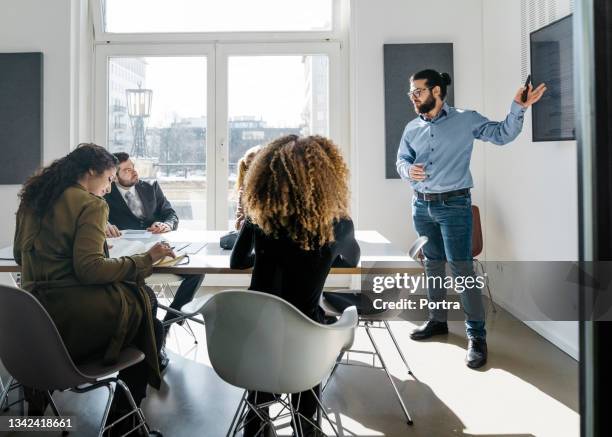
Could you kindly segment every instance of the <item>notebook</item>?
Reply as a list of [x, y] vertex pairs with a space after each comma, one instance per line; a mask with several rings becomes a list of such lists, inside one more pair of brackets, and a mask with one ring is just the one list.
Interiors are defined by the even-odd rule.
[[[110, 238], [106, 240], [109, 246], [109, 256], [112, 258], [116, 258], [145, 253], [160, 240], [150, 241], [144, 241], [128, 238], [118, 237], [120, 238]], [[160, 266], [167, 267], [174, 266], [181, 263], [188, 254], [184, 253], [176, 256], [176, 258], [166, 257], [154, 263], [154, 266]]]

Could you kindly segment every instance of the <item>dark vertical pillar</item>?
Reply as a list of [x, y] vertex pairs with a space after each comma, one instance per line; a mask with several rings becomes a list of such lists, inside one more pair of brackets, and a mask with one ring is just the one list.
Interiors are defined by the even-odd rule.
[[[575, 72], [582, 75], [576, 81], [576, 96], [578, 104], [578, 127], [580, 215], [580, 260], [589, 262], [593, 261], [591, 267], [596, 275], [598, 269], [607, 268], [603, 263], [612, 261], [612, 0], [581, 0], [576, 3], [575, 32], [575, 41], [580, 44], [574, 48], [585, 52], [575, 54], [575, 60], [579, 61]], [[580, 325], [581, 435], [587, 437], [612, 436], [612, 420], [610, 416], [610, 400], [612, 396], [612, 322], [594, 321], [582, 321]], [[583, 312], [594, 303], [582, 295], [581, 304]]]

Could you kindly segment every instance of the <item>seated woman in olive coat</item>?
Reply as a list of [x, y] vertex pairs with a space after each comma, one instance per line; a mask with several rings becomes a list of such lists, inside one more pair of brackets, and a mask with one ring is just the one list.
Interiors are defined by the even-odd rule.
[[[102, 357], [107, 364], [116, 361], [120, 350], [127, 345], [133, 345], [143, 351], [146, 357], [144, 361], [121, 372], [119, 376], [129, 387], [138, 405], [145, 396], [147, 383], [159, 389], [160, 379], [152, 303], [144, 288], [144, 278], [152, 274], [152, 264], [167, 255], [173, 256], [172, 250], [165, 244], [159, 243], [144, 254], [114, 259], [109, 259], [104, 230], [108, 219], [108, 207], [102, 196], [108, 191], [116, 171], [117, 159], [105, 149], [93, 144], [82, 144], [65, 157], [57, 160], [27, 180], [20, 193], [21, 202], [17, 214], [14, 248], [15, 261], [22, 267], [22, 287], [32, 293], [46, 309], [54, 321], [71, 356], [76, 363]], [[113, 411], [115, 417], [127, 407], [125, 398], [116, 395]]]

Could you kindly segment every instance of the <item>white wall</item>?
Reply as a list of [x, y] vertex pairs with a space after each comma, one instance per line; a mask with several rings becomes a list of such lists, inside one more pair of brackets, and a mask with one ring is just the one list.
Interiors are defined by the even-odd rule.
[[[68, 153], [77, 142], [85, 140], [88, 133], [86, 127], [89, 119], [88, 94], [79, 97], [79, 88], [87, 90], [89, 86], [89, 76], [90, 53], [93, 47], [90, 41], [89, 23], [86, 0], [0, 0], [0, 53], [34, 51], [43, 53], [43, 159], [45, 164]], [[20, 186], [0, 185], [0, 246], [11, 244], [13, 239], [15, 220], [14, 215], [18, 206], [17, 194]]]
[[[527, 111], [523, 132], [512, 145], [500, 148], [490, 147], [485, 148], [485, 214], [484, 227], [487, 261], [547, 261], [578, 260], [578, 246], [577, 150], [575, 141], [532, 143], [531, 138], [531, 114]], [[520, 1], [486, 0], [483, 4], [484, 78], [484, 105], [486, 114], [499, 118], [504, 116], [509, 101], [523, 80], [520, 68], [521, 18]], [[517, 316], [528, 316], [531, 309], [525, 305], [529, 300], [523, 294], [532, 282], [543, 279], [524, 275], [514, 275], [512, 287], [495, 286], [495, 277], [492, 277], [494, 298]], [[535, 330], [574, 357], [578, 357], [578, 322], [528, 322]], [[569, 0], [564, 0], [565, 6], [569, 11]], [[537, 275], [541, 269], [535, 268], [532, 274]]]
[[[358, 226], [362, 229], [374, 228], [379, 230], [394, 243], [406, 250], [415, 237], [411, 219], [411, 190], [406, 182], [384, 179], [384, 98], [383, 43], [454, 42], [454, 81], [456, 106], [478, 110], [492, 119], [504, 119], [522, 79], [520, 73], [520, 2], [503, 0], [437, 0], [428, 2], [425, 9], [415, 7], [415, 2], [401, 0], [355, 1], [351, 3], [351, 28], [350, 32], [352, 89], [351, 98], [353, 151], [356, 155], [354, 172]], [[491, 261], [514, 260], [577, 260], [577, 205], [576, 142], [531, 143], [531, 115], [527, 112], [523, 133], [511, 145], [502, 147], [476, 142], [471, 165], [475, 186], [473, 193], [474, 203], [481, 207], [485, 247], [482, 258]], [[577, 358], [578, 344], [577, 322], [529, 322], [528, 325], [571, 355]], [[528, 308], [517, 289], [522, 288], [519, 280], [516, 288], [506, 287], [499, 281], [492, 288], [495, 299], [518, 317], [525, 319]]]
[[[356, 209], [359, 229], [376, 229], [397, 245], [407, 250], [416, 237], [411, 220], [411, 203], [412, 191], [407, 182], [399, 180], [385, 180], [385, 161], [383, 43], [411, 43], [450, 42], [454, 44], [454, 86], [456, 106], [482, 110], [483, 103], [482, 74], [482, 0], [438, 0], [428, 2], [425, 9], [414, 2], [402, 0], [388, 0], [366, 1], [355, 0], [351, 4], [351, 67], [353, 76], [351, 108], [354, 112], [352, 131], [353, 150], [356, 155], [356, 165], [352, 170], [355, 174], [357, 197]], [[473, 193], [475, 203], [480, 204], [483, 196], [482, 146], [476, 144], [472, 164], [472, 171], [476, 187]], [[407, 81], [412, 72], [405, 72]]]
[[[70, 134], [70, 0], [56, 0], [51, 2], [47, 0], [0, 0], [0, 52], [17, 52], [38, 51], [43, 52], [43, 135], [44, 161], [47, 162], [64, 154], [69, 150]], [[0, 185], [0, 224], [0, 246], [12, 243], [15, 220], [14, 215], [18, 205], [17, 194], [20, 186]]]

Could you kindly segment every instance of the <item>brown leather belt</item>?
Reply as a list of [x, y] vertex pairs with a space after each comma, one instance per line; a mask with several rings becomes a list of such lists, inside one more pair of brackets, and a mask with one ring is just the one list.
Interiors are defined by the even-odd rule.
[[430, 201], [443, 201], [453, 197], [460, 196], [465, 196], [470, 194], [470, 189], [462, 189], [441, 193], [423, 193], [416, 191], [415, 192], [416, 197], [421, 200]]

